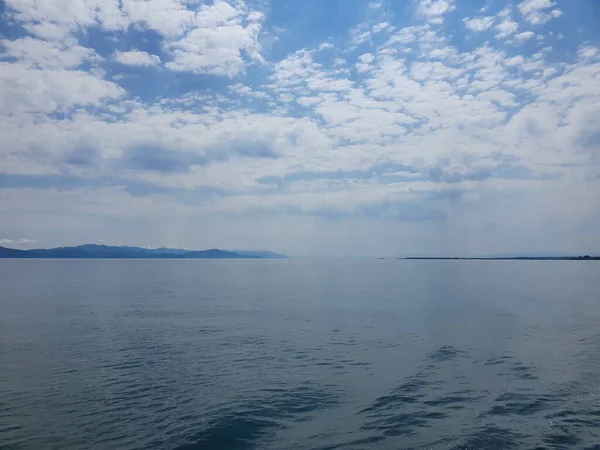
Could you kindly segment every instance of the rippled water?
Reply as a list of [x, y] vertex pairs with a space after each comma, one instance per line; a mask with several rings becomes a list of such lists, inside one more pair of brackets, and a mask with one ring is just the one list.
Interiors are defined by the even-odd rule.
[[269, 260], [86, 260], [1, 260], [0, 265], [0, 449], [369, 449], [481, 449], [600, 448], [600, 263], [572, 261], [443, 261], [345, 260], [337, 261]]

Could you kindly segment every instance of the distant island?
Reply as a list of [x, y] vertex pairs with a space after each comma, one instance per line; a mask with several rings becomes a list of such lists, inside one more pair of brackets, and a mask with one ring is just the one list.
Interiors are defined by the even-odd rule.
[[253, 251], [237, 250], [233, 251], [216, 249], [200, 250], [192, 250], [169, 248], [157, 248], [153, 249], [125, 246], [111, 246], [90, 244], [80, 246], [25, 250], [2, 247], [0, 245], [0, 258], [61, 258], [102, 259], [106, 258], [115, 259], [221, 259], [229, 258], [246, 259], [278, 259], [289, 258], [285, 255], [266, 251]]
[[381, 259], [390, 259], [413, 260], [600, 260], [600, 256], [592, 256], [587, 255], [583, 256], [525, 256], [503, 257], [412, 257], [390, 258], [378, 258]]

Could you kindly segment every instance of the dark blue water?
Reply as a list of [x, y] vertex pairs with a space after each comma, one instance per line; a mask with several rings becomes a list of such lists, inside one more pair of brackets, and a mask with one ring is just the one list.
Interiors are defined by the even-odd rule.
[[337, 261], [269, 260], [1, 260], [0, 265], [0, 449], [406, 449], [487, 449], [600, 448], [600, 263], [571, 261], [443, 261], [343, 260]]

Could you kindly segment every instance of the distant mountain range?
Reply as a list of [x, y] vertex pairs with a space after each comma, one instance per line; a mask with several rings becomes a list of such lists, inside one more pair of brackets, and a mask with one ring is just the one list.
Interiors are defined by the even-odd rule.
[[0, 258], [86, 258], [90, 259], [101, 258], [139, 259], [144, 258], [175, 259], [216, 259], [233, 258], [264, 259], [277, 259], [286, 258], [288, 256], [267, 251], [246, 251], [240, 250], [232, 251], [216, 249], [200, 250], [191, 250], [168, 248], [159, 248], [153, 249], [125, 246], [112, 246], [87, 244], [73, 247], [62, 247], [46, 249], [38, 249], [24, 250], [0, 247]]

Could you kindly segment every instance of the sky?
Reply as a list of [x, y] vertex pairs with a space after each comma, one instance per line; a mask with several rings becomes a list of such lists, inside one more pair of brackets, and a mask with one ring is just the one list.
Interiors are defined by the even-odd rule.
[[3, 0], [0, 13], [0, 246], [29, 248], [96, 243], [150, 247], [265, 249], [297, 256], [405, 256], [412, 255], [573, 254], [600, 253], [600, 5], [597, 0], [479, 0], [364, 1], [360, 0]]

